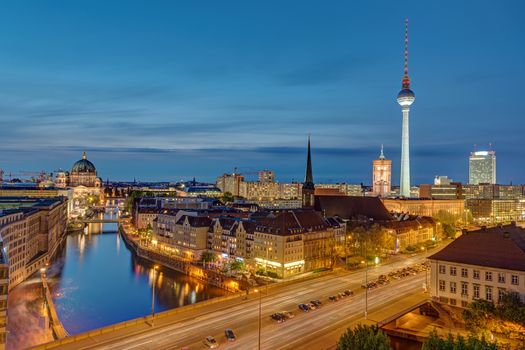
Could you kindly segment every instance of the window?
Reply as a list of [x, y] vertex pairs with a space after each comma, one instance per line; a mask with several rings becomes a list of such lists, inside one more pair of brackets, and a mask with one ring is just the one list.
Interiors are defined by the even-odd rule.
[[468, 296], [468, 284], [469, 283], [463, 282], [461, 284], [461, 295], [464, 296]]
[[456, 267], [450, 267], [450, 275], [452, 276], [456, 276], [457, 274]]
[[445, 281], [443, 280], [439, 280], [439, 290], [441, 291], [445, 291], [446, 287], [445, 285]]
[[444, 274], [446, 273], [446, 269], [444, 265], [439, 265], [439, 272], [440, 274]]
[[455, 295], [456, 291], [456, 282], [450, 282], [450, 293], [454, 293]]
[[454, 306], [456, 305], [456, 299], [450, 299], [450, 304]]
[[512, 275], [511, 278], [511, 284], [516, 285], [520, 284], [519, 283], [519, 280], [518, 275]]
[[485, 274], [485, 280], [488, 281], [492, 281], [492, 272], [488, 271], [486, 271]]
[[478, 285], [474, 285], [473, 288], [473, 298], [475, 299], [479, 299], [480, 297], [480, 286]]
[[503, 299], [505, 295], [505, 290], [503, 289], [498, 289], [498, 300], [500, 303]]
[[492, 295], [492, 287], [486, 286], [485, 289], [486, 294], [486, 298], [484, 298], [488, 301], [492, 301], [493, 300]]
[[505, 274], [503, 273], [498, 273], [498, 282], [501, 283], [505, 283]]
[[462, 268], [461, 271], [461, 277], [466, 278], [468, 278], [468, 269], [464, 268]]

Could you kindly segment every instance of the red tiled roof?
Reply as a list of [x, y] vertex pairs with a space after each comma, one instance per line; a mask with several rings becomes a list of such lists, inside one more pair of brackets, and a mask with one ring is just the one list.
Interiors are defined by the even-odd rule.
[[429, 257], [429, 259], [489, 267], [521, 271], [525, 271], [525, 229], [511, 225], [503, 226], [469, 232], [461, 236], [451, 243], [445, 248]]

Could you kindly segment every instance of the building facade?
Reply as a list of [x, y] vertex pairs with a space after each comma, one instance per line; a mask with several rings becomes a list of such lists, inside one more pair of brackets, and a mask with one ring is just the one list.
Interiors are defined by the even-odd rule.
[[469, 159], [469, 184], [473, 184], [475, 185], [484, 183], [489, 184], [496, 184], [496, 155], [495, 151], [477, 151], [475, 152], [471, 152]]
[[461, 199], [444, 199], [440, 200], [434, 199], [382, 199], [383, 203], [388, 211], [396, 213], [405, 213], [417, 216], [426, 216], [435, 217], [440, 211], [444, 211], [452, 215], [460, 217], [465, 214], [465, 201]]
[[163, 249], [168, 251], [173, 255], [182, 260], [196, 261], [200, 261], [201, 255], [208, 247], [208, 230], [212, 221], [208, 217], [191, 215], [185, 214], [182, 210], [177, 213], [159, 214], [153, 222], [153, 234], [152, 241], [154, 245], [158, 245]]

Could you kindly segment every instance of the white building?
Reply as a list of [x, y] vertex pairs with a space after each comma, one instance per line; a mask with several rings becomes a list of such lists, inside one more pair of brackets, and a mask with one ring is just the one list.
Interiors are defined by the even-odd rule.
[[431, 264], [431, 270], [429, 282], [432, 300], [455, 306], [464, 307], [470, 302], [476, 299], [483, 299], [497, 303], [505, 293], [517, 293], [522, 301], [525, 302], [525, 229], [518, 227], [513, 224], [465, 233], [439, 252], [429, 257]]

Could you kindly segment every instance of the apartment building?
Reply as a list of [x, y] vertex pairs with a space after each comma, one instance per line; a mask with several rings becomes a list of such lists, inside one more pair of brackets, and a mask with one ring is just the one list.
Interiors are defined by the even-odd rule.
[[197, 261], [201, 260], [201, 255], [207, 248], [207, 243], [208, 229], [211, 223], [211, 219], [205, 216], [189, 215], [182, 210], [177, 212], [160, 213], [153, 222], [153, 235], [152, 240], [153, 244], [159, 245], [179, 258], [186, 260]]

